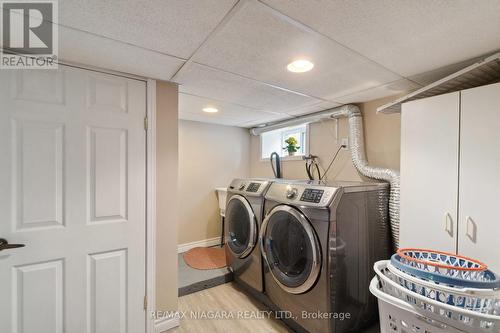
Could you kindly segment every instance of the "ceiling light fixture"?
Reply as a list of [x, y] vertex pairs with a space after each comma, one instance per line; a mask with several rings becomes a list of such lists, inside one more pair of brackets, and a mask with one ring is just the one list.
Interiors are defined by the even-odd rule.
[[218, 109], [213, 107], [206, 107], [202, 109], [204, 112], [211, 113], [217, 113], [218, 111]]
[[314, 65], [311, 61], [304, 59], [298, 59], [288, 64], [287, 67], [288, 71], [295, 73], [300, 73], [307, 72], [313, 69]]

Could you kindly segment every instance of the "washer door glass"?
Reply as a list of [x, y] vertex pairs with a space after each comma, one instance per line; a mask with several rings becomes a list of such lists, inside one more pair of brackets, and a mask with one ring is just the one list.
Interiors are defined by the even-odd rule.
[[262, 227], [262, 252], [267, 263], [275, 280], [282, 288], [291, 293], [302, 293], [307, 291], [313, 286], [319, 275], [321, 262], [321, 257], [319, 244], [313, 228], [309, 221], [297, 210], [288, 206], [282, 205], [274, 208], [267, 216]]
[[255, 216], [251, 207], [247, 200], [243, 197], [239, 195], [233, 195], [227, 204], [225, 215], [225, 219], [227, 226], [227, 244], [232, 253], [240, 258], [244, 258], [251, 252], [255, 245], [257, 237], [257, 224]]

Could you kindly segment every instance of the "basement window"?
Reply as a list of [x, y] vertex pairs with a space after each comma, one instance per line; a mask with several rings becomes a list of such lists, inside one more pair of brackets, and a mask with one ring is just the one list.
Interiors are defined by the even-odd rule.
[[[283, 159], [302, 159], [303, 156], [308, 154], [308, 133], [309, 127], [306, 123], [298, 126], [288, 127], [267, 132], [265, 132], [260, 135], [261, 152], [261, 160], [268, 160], [273, 152], [277, 152]], [[285, 148], [288, 144], [284, 142], [292, 136], [297, 142], [298, 149], [292, 157]]]

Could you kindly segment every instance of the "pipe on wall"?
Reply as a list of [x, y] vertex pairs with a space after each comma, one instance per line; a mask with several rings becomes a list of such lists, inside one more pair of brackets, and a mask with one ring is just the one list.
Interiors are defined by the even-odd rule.
[[[394, 248], [399, 248], [399, 232], [400, 216], [399, 212], [400, 202], [400, 175], [398, 171], [392, 169], [377, 167], [369, 165], [366, 156], [364, 141], [364, 134], [362, 114], [358, 106], [349, 104], [308, 115], [266, 126], [253, 128], [249, 131], [254, 135], [257, 135], [272, 130], [295, 125], [314, 122], [324, 119], [331, 119], [348, 118], [349, 128], [349, 145], [351, 153], [351, 157], [354, 165], [361, 174], [369, 178], [390, 182], [389, 213], [392, 239]], [[386, 209], [385, 205], [382, 209]]]
[[310, 114], [297, 117], [292, 119], [286, 120], [271, 124], [266, 124], [262, 126], [252, 128], [249, 130], [252, 135], [259, 135], [266, 132], [287, 127], [302, 125], [308, 123], [312, 123], [317, 122], [323, 119], [327, 119], [331, 118], [332, 112], [338, 108], [333, 108], [335, 109], [330, 109]]

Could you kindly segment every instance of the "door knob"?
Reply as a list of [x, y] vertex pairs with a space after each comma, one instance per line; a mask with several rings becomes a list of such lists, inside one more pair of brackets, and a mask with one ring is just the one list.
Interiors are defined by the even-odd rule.
[[5, 239], [1, 239], [0, 237], [0, 251], [8, 249], [19, 248], [26, 246], [23, 244], [9, 244], [7, 240]]

